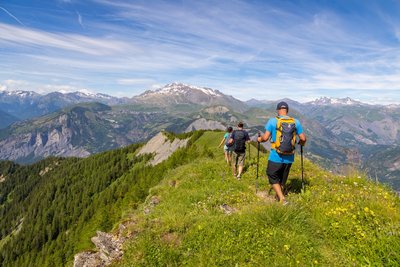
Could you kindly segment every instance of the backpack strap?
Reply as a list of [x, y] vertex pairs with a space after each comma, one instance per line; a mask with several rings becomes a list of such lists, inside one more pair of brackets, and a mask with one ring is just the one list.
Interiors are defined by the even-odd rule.
[[[282, 130], [280, 128], [281, 126], [281, 118], [278, 116], [276, 116], [277, 123], [276, 124], [276, 130], [277, 132]], [[274, 142], [272, 139], [272, 133], [270, 138], [271, 144], [271, 149], [276, 149], [276, 139]], [[276, 134], [275, 139], [277, 135], [278, 134]]]

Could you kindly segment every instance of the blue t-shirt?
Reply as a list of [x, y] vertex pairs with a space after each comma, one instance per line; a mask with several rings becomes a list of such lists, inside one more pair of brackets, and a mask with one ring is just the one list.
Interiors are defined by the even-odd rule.
[[[275, 149], [271, 149], [269, 157], [269, 161], [275, 162], [278, 163], [293, 163], [294, 161], [294, 155], [281, 155], [277, 153]], [[271, 134], [271, 142], [275, 142], [276, 138], [276, 129], [277, 121], [276, 117], [270, 119], [269, 120], [265, 126], [266, 131], [269, 131]], [[303, 133], [303, 131], [302, 127], [300, 123], [297, 119], [295, 119], [296, 129], [296, 134], [298, 135]], [[282, 118], [286, 116], [280, 116]]]
[[228, 138], [230, 134], [227, 132], [226, 134], [225, 132], [224, 139], [227, 140], [227, 138]]

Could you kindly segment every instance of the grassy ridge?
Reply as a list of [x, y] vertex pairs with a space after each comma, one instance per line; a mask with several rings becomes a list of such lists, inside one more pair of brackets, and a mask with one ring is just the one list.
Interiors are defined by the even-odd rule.
[[352, 265], [397, 266], [400, 261], [400, 215], [399, 200], [392, 191], [380, 185], [375, 184], [356, 174], [351, 177], [337, 177], [306, 161], [305, 172], [308, 184], [305, 192], [300, 194], [301, 180], [301, 172], [298, 159], [292, 168], [288, 184], [290, 205], [283, 206], [275, 202], [269, 194], [265, 173], [267, 155], [262, 155], [260, 168], [259, 193], [255, 194], [256, 167], [255, 162], [256, 149], [252, 149], [252, 158], [241, 181], [236, 180], [224, 162], [221, 150], [216, 148], [222, 136], [222, 133], [205, 133], [195, 144], [203, 153], [196, 160], [167, 172], [163, 181], [157, 186], [151, 189], [146, 203], [131, 211], [129, 219], [135, 221], [129, 232], [138, 233], [126, 244], [124, 258], [114, 266], [317, 266], [347, 266]]

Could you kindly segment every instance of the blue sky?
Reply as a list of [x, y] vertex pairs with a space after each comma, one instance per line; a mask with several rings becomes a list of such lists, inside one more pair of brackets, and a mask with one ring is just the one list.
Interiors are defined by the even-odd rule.
[[349, 97], [371, 103], [400, 103], [400, 0], [374, 1], [370, 0], [316, 1], [234, 1], [188, 1], [52, 0], [8, 0], [0, 2], [0, 90], [31, 90], [39, 92], [88, 90], [118, 96], [133, 96], [175, 81], [213, 88], [243, 100], [252, 98], [273, 100], [286, 97], [301, 101], [311, 100], [321, 96], [338, 97]]

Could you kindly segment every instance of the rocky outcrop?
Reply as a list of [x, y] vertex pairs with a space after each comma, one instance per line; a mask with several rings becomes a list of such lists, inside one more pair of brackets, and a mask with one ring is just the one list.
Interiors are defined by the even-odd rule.
[[0, 183], [4, 182], [6, 180], [6, 176], [4, 175], [0, 175]]
[[75, 254], [74, 261], [74, 267], [85, 267], [96, 266], [101, 267], [105, 266], [105, 264], [101, 259], [99, 256], [99, 253], [91, 252], [83, 252], [76, 255]]
[[114, 261], [119, 259], [123, 256], [122, 246], [126, 238], [122, 238], [120, 230], [117, 235], [115, 235], [108, 233], [97, 231], [97, 235], [90, 240], [95, 244], [97, 251], [86, 251], [75, 255], [74, 260], [74, 267], [101, 267], [109, 265]]
[[217, 121], [209, 120], [203, 119], [205, 118], [200, 118], [191, 123], [186, 129], [185, 132], [195, 131], [196, 130], [224, 130], [227, 128], [223, 124]]
[[209, 107], [204, 109], [204, 111], [210, 114], [220, 114], [229, 112], [229, 109], [227, 107], [223, 106], [216, 106], [212, 107]]
[[68, 127], [62, 127], [61, 128], [49, 130], [48, 132], [38, 132], [22, 134], [17, 136], [11, 136], [0, 141], [0, 158], [2, 159], [13, 160], [24, 159], [39, 157], [46, 157], [51, 155], [56, 156], [70, 156], [85, 157], [91, 154], [82, 147], [74, 147], [71, 143], [73, 133]]
[[[133, 237], [137, 232], [135, 228], [136, 222], [133, 218], [119, 225], [118, 230], [116, 234], [107, 233], [98, 231], [96, 236], [91, 238], [91, 241], [96, 245], [96, 251], [87, 251], [79, 253], [74, 256], [74, 267], [104, 267], [109, 265], [118, 260], [123, 256], [123, 252], [122, 248], [125, 241]], [[156, 196], [151, 196], [153, 197], [148, 198], [144, 207], [144, 211], [146, 215], [151, 213], [154, 207], [160, 203], [160, 197]]]
[[138, 153], [138, 155], [149, 154], [154, 154], [154, 158], [149, 162], [153, 166], [169, 158], [169, 156], [173, 154], [177, 149], [186, 146], [189, 139], [182, 139], [175, 138], [172, 142], [162, 133], [160, 133], [148, 141], [146, 145], [142, 147]]

